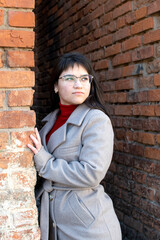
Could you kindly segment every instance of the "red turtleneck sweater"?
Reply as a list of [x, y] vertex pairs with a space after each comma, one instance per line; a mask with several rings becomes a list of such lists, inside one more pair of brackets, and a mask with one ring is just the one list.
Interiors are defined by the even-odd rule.
[[73, 111], [76, 109], [77, 105], [62, 105], [60, 102], [59, 104], [60, 108], [60, 112], [55, 123], [49, 133], [47, 134], [46, 139], [46, 143], [48, 143], [49, 139], [53, 132], [54, 132], [65, 123]]

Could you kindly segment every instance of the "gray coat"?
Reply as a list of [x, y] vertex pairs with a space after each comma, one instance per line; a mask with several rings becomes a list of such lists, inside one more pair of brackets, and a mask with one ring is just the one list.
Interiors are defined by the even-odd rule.
[[41, 206], [41, 240], [48, 240], [49, 215], [48, 211], [53, 222], [52, 226], [52, 239], [61, 240], [121, 240], [121, 233], [120, 226], [113, 207], [112, 201], [109, 196], [105, 193], [103, 188], [100, 184], [106, 173], [110, 165], [113, 151], [113, 131], [110, 120], [101, 110], [91, 109], [84, 104], [76, 108], [67, 121], [67, 122], [52, 134], [46, 146], [46, 135], [50, 130], [55, 122], [57, 117], [58, 110], [51, 113], [43, 120], [47, 122], [40, 132], [43, 146], [39, 152], [34, 156], [36, 168], [40, 175], [45, 179], [41, 193], [43, 192]]

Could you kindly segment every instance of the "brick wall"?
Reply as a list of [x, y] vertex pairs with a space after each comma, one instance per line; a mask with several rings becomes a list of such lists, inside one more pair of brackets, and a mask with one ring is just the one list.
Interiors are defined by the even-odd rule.
[[34, 7], [34, 0], [21, 0], [17, 1], [13, 0], [2, 0], [0, 3], [0, 239], [3, 240], [20, 239], [27, 240], [34, 240], [39, 239], [39, 230], [37, 220], [37, 211], [34, 194], [34, 188], [36, 181], [36, 173], [33, 164], [32, 153], [25, 147], [29, 140], [29, 135], [33, 130], [35, 123], [35, 114], [33, 110], [30, 110], [33, 100], [33, 92], [32, 88], [35, 83], [34, 71], [31, 70], [34, 66], [34, 55], [33, 51], [34, 45], [34, 35], [33, 28], [35, 24], [34, 15], [32, 11]]
[[104, 91], [104, 97], [114, 125], [115, 137], [115, 150], [112, 164], [104, 182], [106, 190], [111, 196], [114, 201], [115, 207], [122, 226], [124, 240], [160, 240], [160, 135], [159, 131], [160, 127], [160, 106], [159, 104], [160, 98], [160, 1], [158, 0], [97, 0], [80, 1], [74, 0], [62, 1], [61, 0], [53, 1], [49, 0], [44, 1], [38, 0], [36, 4], [36, 90], [33, 108], [36, 110], [38, 123], [40, 126], [40, 119], [50, 111], [49, 90], [48, 85], [49, 73], [52, 68], [53, 60], [59, 55], [63, 53], [75, 50], [85, 54], [92, 61]]

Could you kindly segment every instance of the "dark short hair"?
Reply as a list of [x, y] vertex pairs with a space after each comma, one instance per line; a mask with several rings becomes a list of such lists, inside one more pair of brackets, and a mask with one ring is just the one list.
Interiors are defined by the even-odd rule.
[[63, 71], [68, 69], [69, 67], [73, 67], [75, 64], [80, 65], [84, 67], [88, 73], [94, 77], [92, 82], [91, 85], [91, 89], [90, 93], [88, 97], [85, 101], [86, 105], [90, 107], [90, 108], [94, 108], [99, 109], [106, 113], [105, 105], [103, 99], [103, 94], [96, 76], [91, 63], [89, 59], [84, 56], [83, 54], [76, 52], [71, 52], [63, 55], [56, 60], [51, 74], [51, 79], [50, 84], [51, 96], [52, 110], [53, 110], [59, 107], [59, 102], [60, 100], [58, 95], [54, 91], [54, 85], [58, 82], [59, 78], [59, 77]]

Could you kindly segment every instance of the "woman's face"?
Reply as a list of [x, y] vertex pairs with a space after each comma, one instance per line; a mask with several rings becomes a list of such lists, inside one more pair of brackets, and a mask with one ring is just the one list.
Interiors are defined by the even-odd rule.
[[91, 85], [88, 81], [88, 83], [81, 82], [79, 77], [75, 82], [71, 80], [67, 81], [66, 82], [64, 78], [60, 78], [67, 75], [73, 75], [77, 77], [84, 75], [88, 75], [88, 73], [84, 67], [80, 65], [75, 64], [73, 67], [74, 68], [70, 67], [63, 71], [61, 74], [57, 84], [55, 84], [54, 89], [58, 92], [61, 104], [66, 105], [78, 105], [83, 103], [89, 95], [90, 91]]

